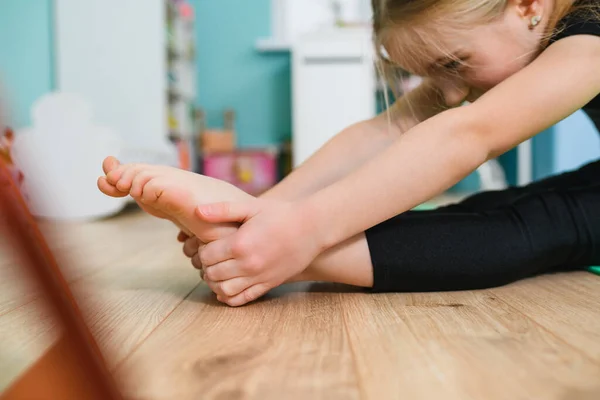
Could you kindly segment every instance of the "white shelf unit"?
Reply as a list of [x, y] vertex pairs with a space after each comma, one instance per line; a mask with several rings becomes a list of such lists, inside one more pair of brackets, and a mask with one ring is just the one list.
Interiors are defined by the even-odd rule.
[[351, 29], [345, 28], [317, 32], [304, 36], [296, 41], [292, 49], [293, 133], [293, 164], [297, 167], [302, 163], [337, 133], [354, 123], [371, 118], [376, 115], [376, 75], [374, 67], [374, 55], [370, 29]]
[[[159, 0], [54, 0], [55, 16], [55, 83], [58, 91], [78, 94], [85, 98], [93, 108], [95, 119], [101, 125], [110, 127], [123, 138], [126, 146], [121, 157], [126, 161], [146, 162], [173, 165], [178, 165], [177, 149], [169, 138], [175, 136], [185, 140], [190, 139], [194, 133], [192, 105], [196, 96], [193, 35], [193, 9], [185, 1]], [[178, 11], [173, 15], [174, 7]]]
[[259, 38], [255, 46], [259, 52], [286, 52], [291, 50], [295, 41], [303, 35], [319, 30], [335, 27], [338, 23], [360, 24], [366, 26], [371, 24], [372, 13], [370, 0], [271, 0], [271, 37]]
[[291, 49], [291, 42], [284, 40], [273, 38], [262, 38], [257, 40], [256, 45], [256, 49], [261, 52], [289, 52]]

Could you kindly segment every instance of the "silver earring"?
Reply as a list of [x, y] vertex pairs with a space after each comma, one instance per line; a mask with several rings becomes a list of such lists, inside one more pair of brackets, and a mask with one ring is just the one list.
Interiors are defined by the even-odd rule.
[[531, 19], [530, 24], [531, 22], [531, 27], [534, 27], [538, 25], [541, 20], [541, 16], [533, 16]]

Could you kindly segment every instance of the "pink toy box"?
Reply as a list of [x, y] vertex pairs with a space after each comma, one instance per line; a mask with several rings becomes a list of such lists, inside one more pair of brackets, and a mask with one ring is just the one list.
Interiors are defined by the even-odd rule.
[[257, 196], [269, 189], [277, 183], [278, 175], [278, 163], [277, 150], [273, 149], [267, 149], [265, 150], [241, 150], [229, 153], [217, 153], [205, 154], [204, 159], [204, 175], [226, 181], [250, 194]]

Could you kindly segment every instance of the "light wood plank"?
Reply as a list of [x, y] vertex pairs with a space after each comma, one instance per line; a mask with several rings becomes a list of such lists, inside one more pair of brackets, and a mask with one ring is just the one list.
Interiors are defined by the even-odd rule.
[[0, 393], [16, 378], [39, 358], [58, 338], [59, 333], [55, 327], [55, 323], [50, 316], [50, 311], [42, 304], [38, 304], [34, 308], [31, 303], [0, 317]]
[[[149, 223], [157, 223], [140, 212], [128, 212], [114, 220], [106, 220], [84, 224], [68, 223], [53, 223], [41, 221], [40, 226], [68, 282], [72, 283], [84, 277], [88, 276], [130, 254], [139, 252], [150, 245], [149, 240], [154, 245], [156, 227], [165, 226], [166, 222], [158, 221], [159, 225], [153, 225], [155, 229], [145, 229]], [[33, 300], [39, 295], [39, 291], [32, 282], [23, 272], [20, 266], [22, 262], [15, 253], [9, 240], [5, 236], [8, 232], [1, 230], [0, 240], [0, 307], [0, 316]], [[166, 237], [163, 232], [161, 236], [169, 243], [173, 243], [173, 237]], [[176, 234], [175, 229], [169, 229], [172, 235]]]
[[[565, 274], [536, 278], [498, 289], [475, 292], [371, 295], [332, 285], [288, 285], [274, 291], [265, 300], [236, 310], [218, 304], [191, 268], [174, 239], [176, 231], [170, 224], [133, 212], [110, 220], [90, 224], [44, 225], [61, 257], [65, 257], [64, 269], [100, 343], [107, 348], [109, 363], [130, 397], [142, 399], [282, 399], [396, 399], [400, 398], [485, 399], [527, 399], [532, 398], [590, 400], [600, 398], [600, 343], [598, 339], [600, 316], [600, 278], [586, 273]], [[0, 390], [48, 348], [59, 333], [33, 288], [23, 292], [13, 257], [0, 240], [0, 310], [6, 310], [0, 317]], [[6, 293], [12, 293], [14, 301], [8, 304]]]
[[[569, 347], [530, 319], [498, 299], [490, 291], [431, 294], [349, 295], [343, 305], [365, 398], [371, 399], [390, 398], [499, 399], [562, 399], [575, 387], [584, 391], [599, 391], [600, 367]], [[535, 290], [535, 283], [530, 281], [530, 286], [521, 290]]]
[[205, 286], [199, 287], [156, 331], [134, 354], [118, 372], [128, 396], [138, 399], [311, 399], [339, 399], [350, 400], [360, 398], [351, 352], [345, 332], [339, 293], [294, 293], [295, 289], [304, 291], [304, 286], [288, 285], [273, 292], [267, 299], [243, 308], [232, 309], [216, 303]]
[[73, 290], [81, 304], [83, 313], [87, 318], [87, 322], [99, 343], [107, 352], [109, 368], [113, 368], [125, 358], [165, 320], [173, 311], [193, 290], [200, 282], [199, 276], [179, 253], [156, 246], [121, 263], [75, 285]]
[[[109, 266], [103, 264], [106, 259], [90, 257], [89, 264], [96, 272], [79, 279], [72, 285], [72, 289], [93, 333], [101, 346], [106, 350], [109, 367], [114, 367], [138, 346], [183, 300], [199, 283], [198, 273], [189, 266], [189, 261], [182, 255], [181, 246], [173, 240], [175, 231], [166, 221], [143, 219], [128, 221], [138, 225], [136, 231], [142, 233], [122, 239], [118, 237], [119, 226], [113, 227], [112, 239], [104, 243], [103, 251], [109, 253], [111, 249], [116, 260]], [[59, 333], [49, 311], [41, 298], [37, 298], [0, 317], [0, 343], [10, 344], [0, 354], [4, 368], [0, 378], [0, 389], [6, 386], [36, 360], [57, 338]], [[132, 243], [137, 239], [140, 245], [130, 247], [111, 244], [119, 241]], [[72, 270], [71, 277], [82, 274]], [[85, 240], [93, 241], [93, 236]]]
[[568, 345], [579, 350], [582, 354], [600, 364], [600, 277], [586, 272], [564, 273], [540, 277], [533, 280], [520, 282], [511, 286], [492, 290], [496, 296], [527, 316], [560, 338]]

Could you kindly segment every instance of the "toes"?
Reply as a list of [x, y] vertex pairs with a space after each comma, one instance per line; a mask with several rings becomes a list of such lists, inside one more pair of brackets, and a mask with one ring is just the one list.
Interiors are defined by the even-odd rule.
[[[116, 167], [109, 171], [106, 175], [108, 182], [115, 186], [118, 186], [120, 180], [129, 175], [134, 171], [138, 171], [142, 169], [148, 169], [151, 167], [141, 164], [120, 164]], [[106, 159], [103, 168], [110, 164], [110, 159]]]
[[[120, 164], [115, 167], [106, 174], [108, 182], [115, 186], [116, 186], [119, 181], [127, 171], [138, 166], [138, 164]], [[108, 158], [103, 165], [103, 168], [109, 165], [111, 161]]]
[[195, 254], [191, 259], [191, 261], [192, 265], [195, 269], [200, 270], [203, 272], [203, 279], [205, 279], [205, 271], [202, 265], [198, 254]]
[[156, 179], [152, 179], [144, 185], [141, 196], [139, 197], [139, 201], [143, 204], [152, 206], [156, 206], [154, 204], [161, 195], [165, 188], [160, 185], [161, 184], [157, 184]]
[[151, 204], [169, 215], [176, 217], [182, 216], [185, 212], [186, 206], [190, 204], [189, 197], [189, 191], [175, 185], [169, 180], [159, 177], [152, 179], [145, 184], [143, 188], [143, 192], [141, 196], [141, 201], [145, 204]]
[[153, 178], [152, 174], [148, 171], [142, 171], [136, 174], [133, 180], [131, 186], [130, 195], [136, 199], [142, 196], [144, 186]]
[[143, 186], [142, 193], [138, 201], [148, 207], [151, 207], [167, 215], [188, 237], [192, 237], [196, 236], [193, 225], [195, 221], [193, 210], [195, 206], [192, 196], [188, 189], [175, 182], [169, 177], [162, 177], [158, 176], [151, 179]]
[[105, 174], [108, 174], [120, 166], [120, 162], [114, 157], [111, 156], [106, 158], [103, 162], [102, 167]]
[[164, 180], [159, 178], [153, 178], [148, 181], [142, 188], [142, 193], [139, 198], [140, 202], [148, 206], [159, 208], [163, 212], [168, 212], [165, 208], [156, 203], [160, 200], [167, 187], [168, 183]]
[[[167, 215], [169, 219], [173, 221], [190, 237], [194, 236], [206, 243], [208, 238], [217, 239], [237, 231], [238, 224], [221, 224], [214, 226], [208, 224], [196, 217], [194, 211], [199, 201], [194, 194], [201, 188], [194, 188], [193, 184], [171, 174], [171, 170], [154, 169], [150, 172], [151, 178], [143, 177], [136, 181], [136, 189], [131, 193], [140, 204], [158, 211], [163, 214]], [[141, 194], [137, 187], [138, 183], [141, 188]], [[120, 191], [122, 187], [117, 186]]]
[[183, 251], [186, 256], [191, 258], [192, 257], [197, 254], [201, 251], [201, 246], [204, 247], [204, 244], [199, 241], [196, 237], [191, 237], [185, 241], [183, 248]]
[[97, 185], [100, 191], [107, 195], [111, 197], [115, 197], [119, 198], [127, 196], [128, 195], [120, 191], [115, 187], [108, 182], [106, 178], [107, 177], [100, 177], [98, 180]]
[[123, 174], [125, 172], [126, 168], [125, 166], [120, 166], [106, 174], [107, 181], [114, 186], [116, 186], [116, 185]]
[[[140, 164], [132, 164], [125, 167], [121, 175], [115, 185], [118, 189], [124, 192], [129, 193], [131, 189], [133, 181], [136, 176], [143, 171], [147, 171], [151, 169], [151, 167], [146, 165]], [[117, 172], [121, 169], [118, 169]]]
[[182, 231], [181, 230], [178, 234], [177, 238], [178, 242], [185, 243], [186, 243], [189, 238], [190, 240], [190, 236], [189, 236], [185, 233]]

